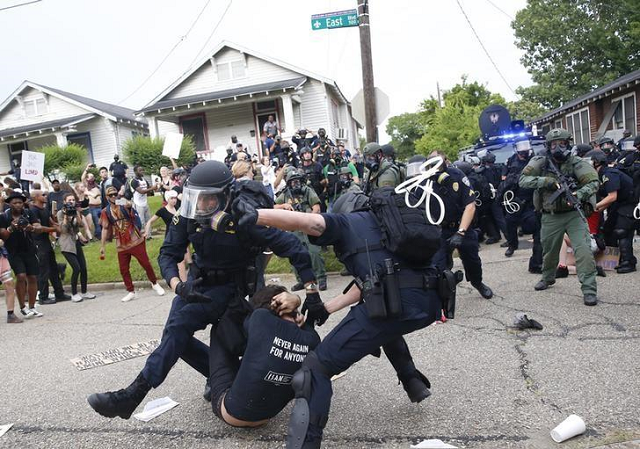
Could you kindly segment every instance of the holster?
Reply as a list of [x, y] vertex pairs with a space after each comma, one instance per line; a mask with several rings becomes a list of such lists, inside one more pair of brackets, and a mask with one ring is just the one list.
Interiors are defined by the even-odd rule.
[[438, 293], [442, 302], [442, 309], [444, 312], [446, 318], [450, 319], [454, 319], [455, 315], [456, 295], [457, 284], [463, 280], [463, 272], [460, 270], [453, 272], [449, 270], [445, 270], [440, 273], [438, 280]]
[[384, 287], [382, 282], [378, 275], [374, 272], [373, 276], [368, 274], [363, 283], [362, 297], [365, 303], [368, 315], [370, 319], [386, 319], [388, 316], [385, 301]]

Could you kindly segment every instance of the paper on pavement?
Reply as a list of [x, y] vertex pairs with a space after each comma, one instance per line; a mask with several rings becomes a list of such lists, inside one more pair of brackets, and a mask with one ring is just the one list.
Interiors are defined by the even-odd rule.
[[144, 422], [147, 422], [160, 415], [168, 411], [173, 408], [179, 404], [168, 397], [164, 397], [148, 402], [145, 406], [143, 412], [137, 413], [133, 417]]
[[446, 443], [439, 439], [430, 439], [428, 440], [424, 440], [416, 445], [410, 445], [411, 449], [457, 449], [457, 447]]
[[9, 423], [11, 424], [1, 425], [0, 426], [0, 437], [4, 435], [13, 425], [13, 423]]

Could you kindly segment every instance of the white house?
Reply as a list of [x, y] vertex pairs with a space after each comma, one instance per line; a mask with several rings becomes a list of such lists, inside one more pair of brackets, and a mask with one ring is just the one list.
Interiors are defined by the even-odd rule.
[[57, 144], [64, 146], [71, 142], [83, 145], [88, 151], [87, 160], [96, 164], [108, 166], [115, 154], [120, 154], [124, 141], [138, 134], [148, 135], [148, 126], [146, 120], [135, 116], [132, 110], [66, 92], [25, 80], [0, 106], [0, 172], [7, 171], [13, 164], [13, 159], [19, 159], [23, 150], [33, 151], [44, 145]]
[[334, 81], [230, 42], [223, 41], [142, 109], [136, 114], [147, 119], [151, 136], [164, 135], [167, 131], [181, 132], [193, 137], [199, 153], [205, 156], [217, 158], [223, 157], [231, 136], [235, 135], [254, 153], [261, 148], [260, 141], [263, 126], [269, 115], [273, 115], [281, 128], [283, 138], [289, 138], [302, 127], [316, 131], [323, 126], [333, 141], [341, 140], [351, 149], [358, 145], [357, 129], [360, 125], [352, 118], [350, 105]]

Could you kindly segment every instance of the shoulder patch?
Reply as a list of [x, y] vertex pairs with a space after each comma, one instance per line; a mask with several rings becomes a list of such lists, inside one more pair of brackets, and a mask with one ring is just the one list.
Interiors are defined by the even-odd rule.
[[471, 184], [467, 176], [464, 176], [462, 179], [463, 184], [464, 184], [469, 187], [471, 188]]
[[454, 182], [452, 185], [453, 190], [456, 192], [459, 190], [459, 186], [458, 182]]

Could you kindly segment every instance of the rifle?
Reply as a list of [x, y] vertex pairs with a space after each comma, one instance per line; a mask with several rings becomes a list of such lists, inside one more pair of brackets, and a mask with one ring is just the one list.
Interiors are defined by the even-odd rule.
[[558, 179], [558, 184], [559, 188], [548, 198], [548, 202], [551, 206], [561, 195], [564, 195], [567, 204], [577, 211], [583, 221], [588, 225], [588, 223], [583, 211], [581, 202], [573, 192], [577, 190], [578, 186], [575, 179], [562, 173], [555, 164], [551, 157], [547, 157], [548, 167], [552, 173], [556, 175]]

